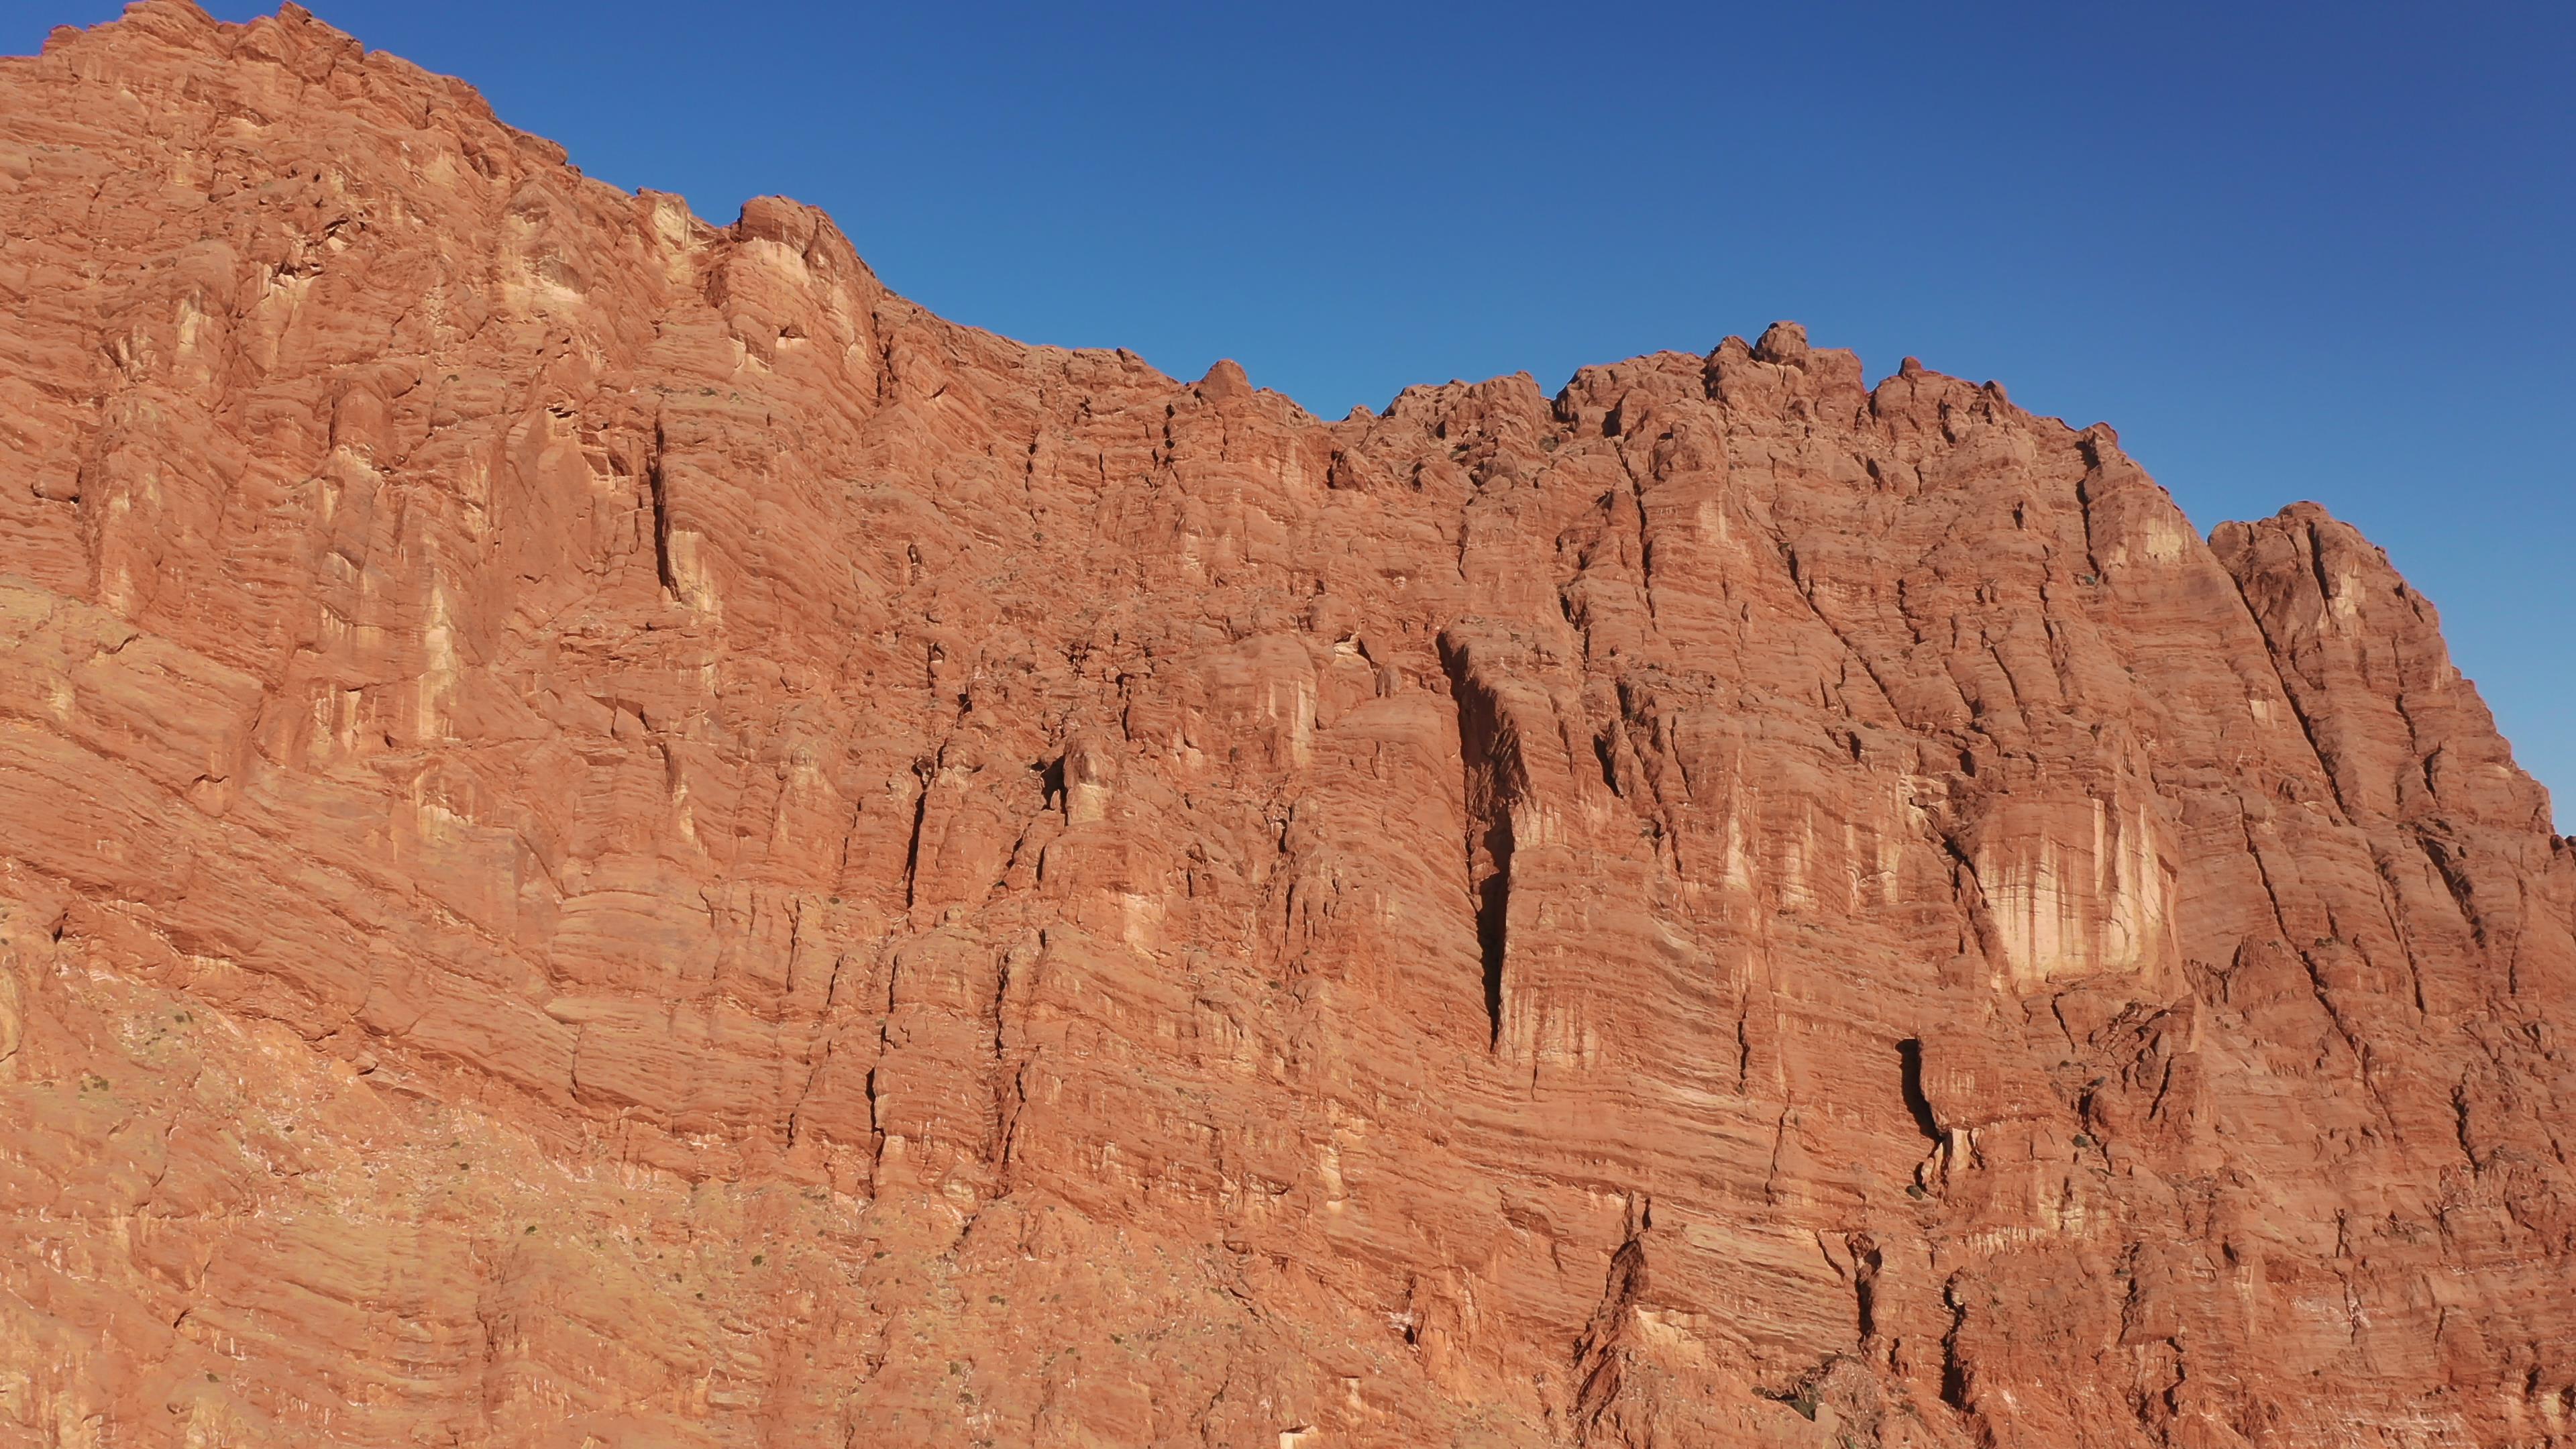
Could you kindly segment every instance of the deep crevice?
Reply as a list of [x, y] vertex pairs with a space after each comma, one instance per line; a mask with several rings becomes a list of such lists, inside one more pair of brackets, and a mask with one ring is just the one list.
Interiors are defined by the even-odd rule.
[[1489, 1046], [1499, 1044], [1503, 1011], [1503, 972], [1507, 943], [1512, 833], [1508, 815], [1504, 813], [1489, 827], [1482, 842], [1485, 856], [1492, 862], [1492, 873], [1475, 887], [1477, 932], [1483, 971], [1483, 991], [1490, 1032]]
[[1936, 1146], [1944, 1140], [1936, 1115], [1924, 1090], [1922, 1078], [1922, 1042], [1918, 1039], [1907, 1039], [1898, 1043], [1901, 1090], [1907, 1106], [1919, 1131]]
[[1865, 1343], [1879, 1335], [1877, 1281], [1884, 1265], [1883, 1255], [1873, 1238], [1863, 1233], [1848, 1241], [1854, 1257], [1853, 1274], [1856, 1303], [1856, 1325], [1860, 1341]]
[[2473, 885], [2469, 878], [2458, 846], [2453, 842], [2437, 837], [2418, 824], [2413, 832], [2417, 844], [2448, 893], [2477, 946], [2484, 950], [2487, 946], [2485, 923], [2474, 905]]
[[2336, 595], [2323, 556], [2324, 551], [2320, 529], [2311, 521], [2306, 528], [2310, 571], [2319, 590], [2320, 600], [2329, 610]]
[[1483, 1000], [1487, 1016], [1489, 1050], [1499, 1047], [1502, 1034], [1512, 859], [1516, 844], [1512, 813], [1523, 784], [1516, 737], [1503, 723], [1498, 703], [1488, 689], [1474, 679], [1464, 647], [1444, 637], [1439, 646], [1458, 718], [1466, 825], [1464, 863], [1481, 964]]
[[1941, 1340], [1942, 1358], [1942, 1377], [1940, 1396], [1943, 1403], [1962, 1414], [1972, 1412], [1968, 1375], [1959, 1353], [1959, 1338], [1968, 1312], [1960, 1300], [1960, 1283], [1955, 1275], [1945, 1287], [1945, 1296], [1950, 1307], [1951, 1321]]
[[919, 776], [914, 815], [907, 848], [904, 871], [905, 904], [908, 911], [917, 903], [917, 876], [932, 777], [926, 768], [916, 768]]
[[653, 536], [657, 579], [675, 601], [679, 596], [670, 550], [671, 525], [664, 465], [665, 435], [662, 421], [658, 416], [655, 421], [652, 448], [647, 460], [645, 475], [653, 516]]
[[1639, 1224], [1612, 1257], [1601, 1300], [1576, 1345], [1577, 1395], [1575, 1419], [1580, 1437], [1589, 1443], [1592, 1429], [1611, 1413], [1621, 1396], [1635, 1304], [1647, 1288], [1647, 1269], [1642, 1232], [1648, 1224]]
[[[2290, 682], [2292, 663], [2284, 641], [2276, 637], [2246, 588], [2247, 578], [2234, 567], [2223, 565], [2236, 589], [2244, 618], [2251, 623], [2265, 647], [2266, 661], [2272, 665], [2276, 680], [2334, 798], [2337, 813], [2348, 824], [2356, 819], [2344, 796], [2342, 780], [2318, 733], [2317, 724]], [[2319, 589], [2322, 604], [2330, 609], [2333, 595], [2322, 559], [2321, 537], [2312, 525], [2307, 531], [2309, 568]]]

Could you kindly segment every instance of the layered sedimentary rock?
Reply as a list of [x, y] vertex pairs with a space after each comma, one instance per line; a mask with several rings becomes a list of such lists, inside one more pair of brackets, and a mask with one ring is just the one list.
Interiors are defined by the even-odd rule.
[[771, 198], [724, 227], [588, 179], [448, 82], [288, 11], [239, 28], [161, 0], [0, 71], [0, 1439], [47, 1444], [2403, 1445], [2576, 1443], [2568, 1015], [2576, 1000], [2576, 854], [2385, 556], [2311, 504], [2203, 538], [2100, 426], [2077, 431], [1912, 363], [1880, 383], [1796, 329], [1582, 371], [1551, 399], [1525, 376], [1423, 389], [1325, 423], [1227, 365], [1182, 384], [1126, 353], [1033, 348], [948, 324], [888, 293], [824, 216]]

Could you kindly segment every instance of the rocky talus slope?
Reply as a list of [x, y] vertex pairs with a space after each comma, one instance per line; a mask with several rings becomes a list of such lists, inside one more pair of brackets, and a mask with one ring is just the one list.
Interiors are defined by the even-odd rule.
[[1126, 353], [1035, 348], [948, 324], [887, 292], [823, 215], [769, 198], [724, 227], [586, 178], [455, 83], [363, 47], [296, 10], [236, 28], [160, 0], [0, 70], [0, 1442], [45, 1445], [2403, 1446], [2576, 1444], [2575, 853], [2385, 556], [2312, 504], [2202, 537], [2100, 426], [2077, 431], [1913, 362], [1880, 383], [1797, 329], [1584, 370], [1551, 399], [1526, 376], [1408, 390], [1382, 411], [1322, 422], [1226, 365], [1184, 384]]

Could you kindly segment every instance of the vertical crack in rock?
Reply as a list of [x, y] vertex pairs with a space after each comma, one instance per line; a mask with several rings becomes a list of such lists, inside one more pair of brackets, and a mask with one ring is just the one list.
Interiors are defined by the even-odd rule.
[[1863, 1344], [1879, 1336], [1878, 1279], [1884, 1265], [1884, 1254], [1870, 1233], [1858, 1233], [1847, 1236], [1846, 1245], [1852, 1256], [1857, 1336]]
[[2319, 591], [2320, 601], [2330, 613], [2338, 594], [2327, 568], [2324, 542], [2319, 527], [2311, 520], [2304, 530], [2307, 546], [2305, 550], [2310, 571]]
[[2444, 840], [2419, 824], [2412, 831], [2413, 837], [2456, 907], [2474, 942], [2483, 950], [2489, 946], [2485, 922], [2475, 906], [2472, 883], [2458, 856], [2456, 843]]
[[[1964, 920], [1961, 950], [1973, 946], [1989, 962], [2003, 961], [2005, 957], [1973, 855], [1957, 836], [1955, 825], [1933, 823], [1926, 829], [1931, 840], [1939, 846], [1949, 861], [1953, 899]], [[1972, 754], [1962, 751], [1961, 772], [1971, 778], [1976, 773]]]
[[671, 521], [664, 461], [666, 441], [663, 419], [657, 414], [654, 426], [653, 440], [644, 471], [653, 517], [653, 538], [656, 574], [659, 583], [673, 601], [678, 601], [680, 594], [672, 562], [670, 546]]
[[934, 778], [933, 767], [926, 759], [914, 763], [917, 782], [915, 806], [907, 844], [903, 876], [905, 906], [908, 911], [918, 903], [917, 885], [921, 851], [931, 788]]
[[[2217, 547], [2214, 554], [2236, 589], [2242, 617], [2265, 645], [2265, 660], [2327, 784], [2339, 816], [2347, 823], [2358, 823], [2337, 760], [2322, 738], [2305, 691], [2292, 685], [2294, 643], [2276, 632], [2275, 623], [2250, 590], [2259, 577], [2252, 553]], [[2323, 558], [2320, 538], [2313, 526], [2304, 531], [2306, 563], [2318, 590], [2320, 609], [2330, 609], [2334, 596]], [[2227, 529], [2243, 529], [2243, 525], [2227, 524], [2212, 539], [2220, 538]]]
[[1920, 1039], [1907, 1039], [1898, 1043], [1901, 1092], [1915, 1125], [1925, 1138], [1938, 1147], [1944, 1140], [1940, 1125], [1923, 1086], [1923, 1049]]
[[[1816, 599], [1816, 579], [1804, 568], [1795, 548], [1777, 526], [1764, 525], [1792, 587], [1817, 623], [1832, 637], [1841, 652], [1847, 682], [1849, 664], [1857, 663], [1871, 682], [1890, 718], [1903, 717], [1875, 663], [1858, 647]], [[1829, 706], [1847, 717], [1853, 714], [1847, 701], [1835, 697]]]
[[1466, 819], [1465, 856], [1466, 878], [1482, 968], [1483, 997], [1489, 1025], [1489, 1048], [1500, 1047], [1504, 1015], [1512, 859], [1516, 844], [1512, 810], [1525, 788], [1517, 735], [1507, 726], [1493, 693], [1477, 680], [1467, 647], [1444, 632], [1439, 645], [1457, 714]]
[[988, 1139], [988, 1160], [998, 1173], [992, 1195], [1001, 1197], [1010, 1191], [1012, 1155], [1020, 1111], [1026, 1100], [1026, 1061], [1013, 1068], [1008, 1020], [1009, 998], [1015, 974], [1015, 963], [1025, 948], [1003, 951], [996, 958], [994, 988], [990, 1006], [990, 1048], [996, 1071]]
[[[1484, 998], [1494, 1044], [1498, 1044], [1501, 1034], [1509, 904], [1512, 833], [1508, 812], [1498, 812], [1481, 842], [1482, 864], [1487, 873], [1474, 887], [1478, 941], [1483, 968]], [[1471, 873], [1480, 863], [1471, 859]]]
[[1962, 1414], [1972, 1413], [1971, 1388], [1967, 1367], [1960, 1353], [1960, 1338], [1967, 1314], [1960, 1276], [1955, 1274], [1944, 1284], [1943, 1297], [1951, 1318], [1941, 1340], [1942, 1368], [1940, 1395], [1942, 1402]]
[[[2106, 572], [2099, 559], [2094, 512], [2099, 501], [2096, 495], [2097, 485], [2104, 480], [2106, 460], [2113, 450], [2105, 448], [2101, 438], [2089, 431], [2077, 441], [2079, 454], [2086, 465], [2085, 475], [2077, 480], [2075, 487], [2078, 518], [2082, 528], [2086, 571], [2085, 578], [2098, 582], [2106, 579]], [[2015, 527], [2021, 526], [2020, 509], [2016, 506]]]
[[1619, 1402], [1636, 1304], [1648, 1285], [1644, 1237], [1652, 1225], [1651, 1201], [1641, 1203], [1620, 1247], [1612, 1254], [1601, 1297], [1576, 1346], [1577, 1399], [1574, 1416], [1580, 1442], [1590, 1444]]

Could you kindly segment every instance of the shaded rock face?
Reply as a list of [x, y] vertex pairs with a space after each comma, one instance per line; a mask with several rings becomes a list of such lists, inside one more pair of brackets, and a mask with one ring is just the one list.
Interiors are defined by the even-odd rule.
[[0, 1430], [49, 1444], [2405, 1445], [2570, 1443], [2576, 1406], [2567, 1015], [2576, 995], [2576, 862], [2414, 595], [2369, 543], [2310, 504], [2203, 539], [2101, 426], [2078, 432], [1912, 363], [1880, 384], [1797, 329], [1583, 371], [1551, 400], [1525, 377], [1405, 391], [1386, 411], [1324, 424], [1227, 364], [1186, 385], [1126, 354], [1030, 348], [948, 324], [887, 293], [822, 215], [762, 199], [729, 228], [586, 179], [447, 82], [288, 11], [231, 28], [163, 0], [0, 71]]

